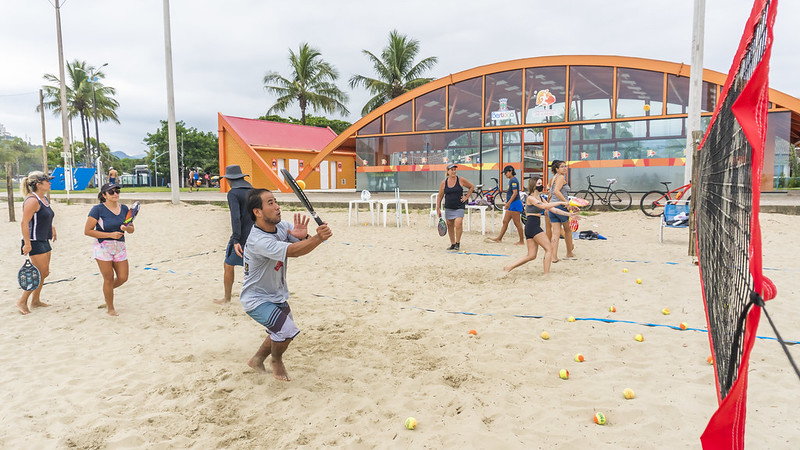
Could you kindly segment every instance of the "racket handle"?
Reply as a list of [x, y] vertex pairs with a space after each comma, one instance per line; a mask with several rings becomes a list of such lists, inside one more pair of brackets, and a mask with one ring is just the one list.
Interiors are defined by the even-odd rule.
[[321, 218], [315, 213], [312, 216], [317, 224], [320, 226], [323, 225], [323, 222]]

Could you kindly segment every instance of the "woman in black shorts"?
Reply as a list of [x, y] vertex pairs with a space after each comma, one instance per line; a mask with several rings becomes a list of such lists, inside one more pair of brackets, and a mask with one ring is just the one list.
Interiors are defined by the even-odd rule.
[[527, 254], [510, 265], [503, 268], [503, 271], [507, 273], [519, 266], [536, 259], [538, 252], [540, 246], [545, 252], [543, 260], [543, 272], [546, 274], [550, 272], [552, 253], [552, 246], [544, 231], [541, 226], [541, 213], [546, 210], [555, 214], [568, 216], [572, 215], [557, 208], [566, 204], [566, 202], [559, 201], [555, 202], [544, 202], [541, 196], [543, 189], [543, 184], [540, 176], [535, 176], [529, 179], [525, 209], [526, 208], [527, 219], [524, 231], [525, 233], [527, 249]]
[[32, 264], [40, 271], [40, 283], [37, 289], [33, 291], [23, 291], [22, 296], [15, 305], [23, 315], [31, 313], [28, 307], [28, 299], [32, 293], [31, 307], [43, 307], [50, 306], [39, 299], [45, 278], [49, 275], [49, 267], [51, 255], [51, 249], [50, 240], [55, 241], [57, 237], [56, 230], [52, 225], [54, 214], [50, 206], [49, 198], [51, 177], [40, 171], [34, 171], [21, 180], [21, 190], [24, 198], [21, 225], [22, 237], [21, 254], [29, 256]]

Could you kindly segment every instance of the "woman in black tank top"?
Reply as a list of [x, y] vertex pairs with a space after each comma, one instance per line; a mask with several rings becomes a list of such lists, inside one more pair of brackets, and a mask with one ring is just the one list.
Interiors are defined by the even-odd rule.
[[[441, 207], [444, 202], [445, 221], [446, 220], [450, 245], [447, 250], [460, 250], [460, 242], [463, 230], [463, 222], [465, 203], [473, 191], [474, 185], [467, 180], [457, 176], [457, 164], [452, 163], [447, 166], [447, 178], [441, 183], [436, 201], [436, 213], [437, 217], [441, 217]], [[467, 192], [463, 193], [466, 187]]]
[[40, 171], [33, 171], [21, 181], [21, 188], [24, 199], [21, 227], [23, 237], [21, 251], [22, 255], [28, 255], [32, 264], [40, 271], [40, 283], [37, 289], [33, 291], [24, 291], [16, 305], [22, 315], [29, 314], [28, 300], [32, 293], [31, 307], [45, 307], [50, 305], [39, 300], [45, 278], [49, 275], [49, 267], [51, 255], [51, 247], [49, 241], [57, 239], [56, 229], [52, 224], [54, 214], [50, 206], [49, 197], [51, 177]]
[[561, 201], [551, 202], [546, 202], [540, 197], [543, 190], [543, 184], [540, 176], [533, 176], [528, 182], [526, 203], [527, 221], [525, 227], [525, 233], [527, 249], [527, 254], [510, 265], [503, 268], [504, 273], [508, 273], [515, 268], [535, 259], [538, 253], [538, 248], [541, 247], [545, 252], [543, 260], [543, 271], [545, 274], [549, 273], [553, 254], [551, 243], [541, 226], [541, 212], [548, 211], [556, 214], [569, 216], [570, 214], [559, 209], [558, 206], [562, 206], [567, 203]]

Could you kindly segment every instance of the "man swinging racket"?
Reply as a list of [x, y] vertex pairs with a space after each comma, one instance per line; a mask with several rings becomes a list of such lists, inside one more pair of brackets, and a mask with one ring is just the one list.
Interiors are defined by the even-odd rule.
[[248, 365], [257, 371], [266, 372], [265, 359], [271, 355], [270, 363], [274, 377], [279, 380], [291, 381], [282, 360], [282, 356], [292, 340], [300, 332], [294, 322], [288, 302], [289, 292], [286, 282], [286, 265], [288, 257], [298, 257], [309, 253], [332, 236], [331, 229], [324, 223], [317, 228], [315, 236], [311, 237], [307, 234], [308, 216], [295, 213], [293, 224], [281, 220], [280, 208], [272, 192], [265, 189], [252, 189], [247, 200], [247, 209], [254, 223], [244, 249], [244, 278], [240, 300], [246, 313], [259, 323], [266, 327], [268, 335], [255, 354], [248, 360]]

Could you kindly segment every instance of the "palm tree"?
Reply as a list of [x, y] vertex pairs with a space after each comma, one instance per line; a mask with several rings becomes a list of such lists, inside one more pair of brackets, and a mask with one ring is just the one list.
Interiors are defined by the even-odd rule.
[[[95, 73], [96, 68], [76, 59], [72, 62], [67, 62], [68, 80], [66, 84], [67, 96], [67, 106], [69, 119], [80, 118], [84, 150], [89, 148], [90, 123], [94, 116], [93, 99], [97, 99], [97, 119], [102, 122], [109, 121], [120, 123], [116, 110], [120, 104], [112, 97], [116, 92], [113, 87], [105, 86], [99, 81], [94, 81], [94, 97], [92, 93], [92, 85], [88, 78], [93, 73], [98, 80], [106, 78], [101, 69]], [[60, 80], [56, 75], [46, 74], [42, 77], [51, 84], [43, 86], [45, 100], [44, 107], [53, 111], [55, 116], [60, 114]], [[88, 166], [90, 161], [89, 152], [85, 151], [84, 156]]]
[[292, 72], [288, 79], [275, 72], [270, 71], [263, 77], [264, 89], [268, 92], [278, 96], [276, 103], [268, 110], [268, 114], [284, 111], [296, 100], [301, 110], [301, 124], [306, 125], [306, 111], [309, 106], [314, 110], [320, 110], [330, 113], [337, 111], [344, 115], [350, 114], [345, 104], [348, 100], [347, 95], [338, 88], [334, 83], [339, 76], [337, 70], [330, 64], [322, 60], [320, 51], [312, 47], [307, 43], [301, 43], [297, 53], [290, 49], [289, 54], [290, 67]]
[[363, 116], [392, 99], [397, 97], [408, 91], [432, 81], [434, 79], [421, 77], [424, 72], [431, 69], [439, 60], [435, 57], [427, 57], [414, 65], [414, 60], [419, 52], [420, 44], [418, 40], [409, 38], [395, 30], [390, 31], [388, 46], [383, 49], [379, 58], [367, 50], [362, 50], [372, 64], [378, 78], [372, 78], [359, 75], [355, 75], [348, 80], [351, 87], [364, 86], [373, 96], [364, 107], [361, 112]]

